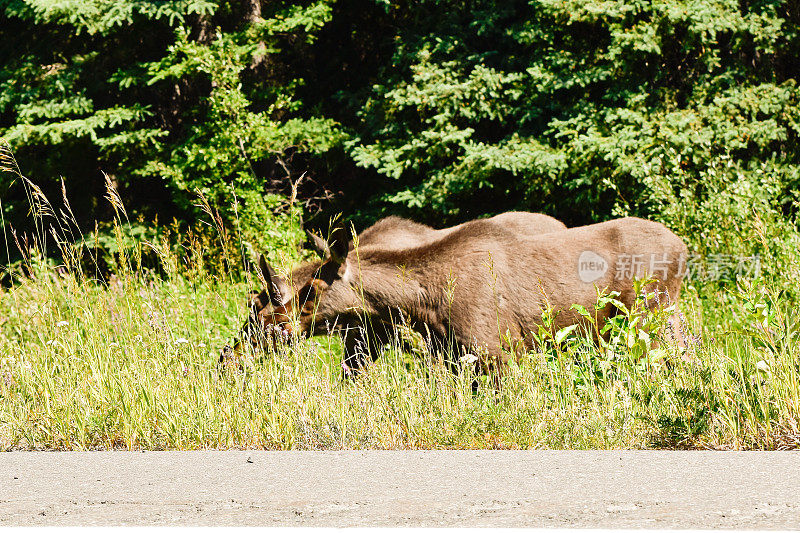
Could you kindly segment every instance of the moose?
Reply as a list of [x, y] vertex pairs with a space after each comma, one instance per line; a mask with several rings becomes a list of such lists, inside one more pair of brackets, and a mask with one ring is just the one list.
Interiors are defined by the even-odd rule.
[[[259, 265], [266, 287], [252, 296], [252, 314], [242, 333], [253, 342], [257, 329], [270, 327], [285, 335], [291, 333], [292, 315], [296, 316], [300, 334], [318, 335], [336, 329], [342, 332], [345, 347], [343, 366], [346, 371], [357, 372], [378, 355], [380, 346], [391, 339], [394, 324], [403, 319], [427, 338], [431, 348], [452, 354], [464, 351], [480, 355], [482, 365], [506, 362], [518, 349], [532, 347], [532, 336], [547, 306], [557, 310], [553, 327], [562, 328], [584, 320], [571, 306], [576, 303], [588, 308], [596, 303], [598, 286], [619, 292], [619, 301], [630, 307], [634, 301], [633, 276], [652, 276], [656, 281], [648, 290], [668, 293], [669, 301], [677, 303], [687, 249], [681, 239], [660, 223], [631, 217], [581, 227], [543, 231], [529, 230], [521, 220], [530, 214], [505, 214], [502, 224], [494, 219], [479, 219], [440, 231], [396, 219], [380, 222], [363, 232], [356, 248], [343, 229], [333, 232], [329, 240], [313, 239], [324, 259], [298, 266], [287, 279], [280, 277], [262, 256]], [[610, 305], [598, 312], [598, 320], [613, 315], [617, 309]]]
[[[311, 261], [298, 266], [289, 277], [291, 284], [278, 276], [262, 255], [259, 261], [259, 275], [268, 288], [250, 292], [249, 303], [250, 314], [232, 350], [226, 345], [220, 356], [220, 363], [238, 359], [245, 341], [252, 343], [254, 349], [270, 344], [277, 348], [278, 342], [285, 342], [292, 339], [292, 315], [299, 311], [307, 315], [313, 311], [309, 288], [304, 286], [322, 265], [322, 261]], [[432, 242], [462, 228], [465, 224], [437, 230], [429, 226], [396, 216], [390, 216], [380, 220], [359, 234], [357, 242], [360, 247], [391, 249], [404, 249]], [[496, 225], [507, 230], [531, 235], [535, 235], [567, 229], [562, 222], [550, 216], [538, 213], [520, 212], [508, 212], [482, 220], [482, 224]], [[384, 331], [380, 338], [365, 334], [364, 324], [348, 324], [349, 327], [339, 327], [345, 339], [345, 344], [353, 349], [369, 345], [375, 348], [391, 339], [390, 331]], [[327, 242], [311, 232], [312, 243], [324, 261], [330, 258], [330, 249]], [[289, 298], [291, 294], [299, 295], [302, 289], [303, 298]], [[355, 248], [351, 240], [348, 245], [348, 252]], [[343, 320], [338, 325], [345, 325]]]

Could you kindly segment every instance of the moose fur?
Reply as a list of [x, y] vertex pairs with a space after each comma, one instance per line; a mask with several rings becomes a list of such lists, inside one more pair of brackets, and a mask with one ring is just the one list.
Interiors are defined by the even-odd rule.
[[[298, 266], [286, 280], [278, 276], [262, 255], [259, 264], [259, 272], [266, 285], [262, 291], [251, 291], [249, 303], [250, 315], [242, 330], [241, 339], [234, 345], [233, 352], [240, 352], [242, 340], [250, 339], [254, 346], [268, 342], [275, 344], [279, 337], [292, 338], [292, 314], [299, 314], [302, 318], [313, 312], [313, 300], [309, 298], [311, 283], [323, 261], [311, 261]], [[387, 249], [402, 250], [433, 242], [459, 230], [471, 222], [438, 230], [429, 226], [396, 216], [391, 216], [380, 220], [359, 234], [357, 241], [359, 249]], [[495, 225], [508, 231], [531, 235], [536, 235], [566, 229], [565, 224], [545, 214], [522, 212], [508, 212], [480, 221], [485, 225]], [[370, 334], [368, 343], [363, 331], [364, 325], [351, 324], [343, 329], [346, 343], [353, 350], [366, 344], [373, 346], [388, 339], [389, 331], [384, 332], [380, 341]], [[326, 241], [312, 234], [312, 241], [324, 258], [331, 260], [331, 249]], [[233, 353], [229, 350], [223, 350], [221, 361]], [[354, 249], [354, 243], [350, 242], [347, 249], [348, 254]], [[359, 328], [363, 334], [354, 333]], [[341, 326], [345, 323], [341, 321], [336, 326]]]
[[[400, 249], [412, 247], [435, 241], [461, 229], [470, 222], [452, 227], [437, 230], [429, 226], [395, 216], [391, 216], [380, 220], [360, 234], [358, 240], [360, 246], [369, 246], [376, 245], [394, 249]], [[508, 212], [483, 220], [487, 223], [491, 223], [507, 230], [530, 235], [537, 235], [566, 229], [565, 225], [557, 219], [544, 214], [523, 212]]]
[[[662, 224], [637, 218], [624, 218], [603, 223], [542, 234], [529, 234], [486, 219], [468, 222], [429, 239], [412, 240], [406, 246], [387, 246], [385, 236], [360, 241], [357, 254], [340, 234], [323, 247], [327, 257], [323, 262], [302, 265], [292, 273], [291, 282], [276, 276], [265, 260], [262, 266], [270, 302], [299, 309], [299, 322], [302, 333], [321, 334], [334, 327], [344, 331], [346, 368], [360, 368], [392, 334], [392, 325], [403, 319], [429, 339], [433, 347], [452, 348], [451, 353], [463, 349], [482, 355], [485, 361], [504, 360], [519, 347], [531, 347], [531, 334], [541, 322], [543, 308], [548, 304], [557, 310], [556, 329], [580, 322], [582, 317], [569, 308], [574, 303], [589, 308], [596, 302], [596, 286], [620, 292], [618, 299], [630, 307], [635, 300], [631, 277], [649, 274], [658, 280], [653, 289], [667, 292], [671, 302], [677, 302], [682, 279], [681, 266], [687, 252], [685, 244]], [[614, 313], [611, 305], [599, 312], [599, 319]], [[637, 267], [623, 275], [629, 262]]]

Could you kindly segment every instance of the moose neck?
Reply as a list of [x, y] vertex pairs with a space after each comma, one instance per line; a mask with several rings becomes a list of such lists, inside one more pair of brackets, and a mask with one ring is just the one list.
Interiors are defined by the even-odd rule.
[[393, 310], [401, 309], [414, 316], [426, 314], [429, 309], [436, 306], [441, 295], [436, 294], [429, 287], [434, 285], [435, 273], [424, 267], [424, 262], [420, 261], [416, 249], [391, 251], [373, 250], [367, 248], [357, 252], [352, 252], [348, 259], [349, 267], [346, 281], [355, 293], [359, 303], [367, 313], [375, 315], [384, 315]]

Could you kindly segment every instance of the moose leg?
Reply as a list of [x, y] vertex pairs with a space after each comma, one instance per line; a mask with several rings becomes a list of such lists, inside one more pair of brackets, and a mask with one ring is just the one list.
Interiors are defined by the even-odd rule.
[[357, 324], [347, 327], [343, 334], [344, 348], [342, 367], [345, 377], [354, 377], [366, 367], [368, 361], [373, 360], [375, 356], [371, 353], [370, 344], [363, 328]]
[[377, 319], [374, 324], [370, 321], [366, 324], [360, 321], [355, 321], [347, 326], [343, 335], [344, 345], [344, 352], [343, 369], [345, 376], [353, 377], [365, 369], [368, 363], [375, 361], [380, 354], [382, 347], [391, 341], [391, 332]]
[[463, 337], [452, 344], [453, 348], [450, 352], [452, 360], [452, 367], [455, 372], [463, 371], [465, 365], [471, 365], [475, 376], [471, 385], [473, 393], [477, 393], [482, 376], [487, 376], [491, 385], [491, 390], [498, 391], [500, 387], [500, 381], [503, 369], [508, 356], [503, 350], [500, 337], [487, 336], [482, 340], [474, 337], [467, 343]]

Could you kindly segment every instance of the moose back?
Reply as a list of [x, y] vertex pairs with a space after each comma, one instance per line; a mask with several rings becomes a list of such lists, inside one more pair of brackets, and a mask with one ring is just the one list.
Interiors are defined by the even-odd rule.
[[[502, 224], [490, 219], [476, 220], [418, 239], [410, 238], [401, 244], [387, 232], [374, 231], [374, 237], [360, 240], [357, 250], [339, 231], [330, 242], [317, 241], [325, 259], [299, 266], [287, 279], [278, 276], [263, 258], [259, 264], [267, 287], [257, 295], [247, 333], [252, 336], [254, 328], [272, 327], [285, 332], [296, 322], [302, 334], [324, 334], [334, 329], [341, 331], [345, 342], [345, 368], [358, 369], [378, 354], [380, 345], [391, 340], [394, 326], [400, 319], [427, 337], [431, 347], [456, 355], [464, 350], [481, 355], [484, 361], [504, 361], [521, 347], [531, 348], [531, 334], [542, 321], [542, 312], [548, 305], [556, 309], [555, 328], [561, 328], [583, 320], [570, 306], [575, 303], [590, 308], [597, 300], [597, 286], [619, 292], [618, 299], [630, 307], [634, 302], [633, 277], [651, 276], [657, 281], [650, 289], [668, 293], [669, 301], [677, 303], [687, 249], [681, 239], [659, 223], [632, 217], [586, 226], [543, 233], [521, 231], [518, 224]], [[599, 312], [599, 320], [616, 312], [610, 305]]]

